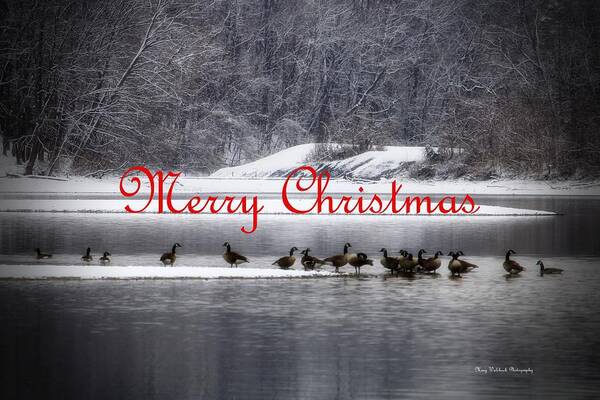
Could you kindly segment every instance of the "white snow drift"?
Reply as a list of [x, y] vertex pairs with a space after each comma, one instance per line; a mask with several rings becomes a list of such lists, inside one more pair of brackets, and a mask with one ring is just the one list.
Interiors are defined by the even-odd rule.
[[20, 265], [5, 265], [0, 267], [0, 279], [128, 279], [189, 279], [193, 278], [200, 279], [241, 278], [294, 278], [331, 277], [342, 275], [326, 271], [311, 271], [251, 268], [205, 267], [161, 267], [139, 266], [124, 267], [82, 266], [42, 266]]
[[[320, 167], [336, 172], [336, 175], [350, 175], [366, 179], [375, 179], [383, 175], [388, 171], [397, 171], [404, 163], [422, 161], [425, 157], [425, 147], [385, 146], [382, 151], [370, 151], [341, 160], [323, 163], [319, 163]], [[212, 174], [213, 177], [280, 177], [285, 176], [294, 169], [306, 163], [307, 158], [316, 145], [315, 143], [294, 146], [258, 160], [240, 166], [223, 168]]]

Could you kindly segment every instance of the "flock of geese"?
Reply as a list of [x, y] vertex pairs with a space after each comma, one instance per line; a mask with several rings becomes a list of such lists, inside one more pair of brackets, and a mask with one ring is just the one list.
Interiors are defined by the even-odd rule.
[[[392, 274], [435, 273], [441, 267], [443, 252], [437, 250], [432, 257], [425, 258], [422, 256], [428, 252], [423, 249], [419, 249], [416, 260], [411, 252], [410, 253], [403, 249], [398, 252], [399, 256], [390, 256], [386, 248], [380, 248], [381, 255], [380, 264]], [[351, 243], [344, 243], [343, 253], [322, 259], [310, 255], [311, 249], [307, 248], [301, 251], [302, 256], [300, 262], [305, 270], [313, 270], [326, 265], [334, 267], [337, 274], [339, 268], [349, 265], [355, 269], [355, 274], [359, 276], [362, 267], [367, 265], [374, 266], [373, 260], [368, 258], [367, 254], [361, 252], [355, 253], [350, 253]], [[460, 250], [447, 253], [451, 258], [448, 263], [448, 269], [453, 277], [458, 277], [479, 267], [478, 266], [461, 258], [465, 254]], [[225, 251], [222, 258], [231, 267], [250, 262], [248, 258], [231, 250], [230, 242], [224, 242]], [[504, 270], [511, 275], [517, 275], [526, 269], [516, 261], [511, 259], [511, 255], [516, 254], [515, 250], [509, 249], [502, 264]], [[295, 264], [296, 260], [294, 253], [300, 250], [295, 246], [289, 249], [289, 254], [278, 259], [272, 264], [282, 269], [289, 269]], [[175, 264], [177, 257], [176, 251], [178, 247], [183, 247], [179, 243], [175, 243], [169, 252], [163, 253], [159, 260], [166, 266]], [[557, 268], [546, 268], [542, 260], [538, 260], [536, 265], [540, 267], [540, 274], [560, 274], [564, 270]], [[106, 250], [99, 259], [100, 264], [106, 265], [111, 263], [111, 254]], [[81, 260], [86, 263], [92, 263], [91, 248], [88, 247]], [[42, 253], [40, 249], [35, 248], [37, 260], [52, 258], [51, 254]]]

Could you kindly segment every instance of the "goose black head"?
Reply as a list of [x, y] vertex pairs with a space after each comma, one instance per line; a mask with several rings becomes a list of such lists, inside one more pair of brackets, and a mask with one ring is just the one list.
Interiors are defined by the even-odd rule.
[[178, 243], [176, 243], [175, 242], [174, 247], [181, 247], [183, 246]]
[[229, 242], [226, 242], [221, 246], [226, 247], [230, 245]]
[[103, 254], [105, 258], [106, 257], [112, 255], [108, 252], [106, 250]]
[[448, 254], [448, 256], [452, 256], [452, 257], [456, 254], [458, 254], [452, 251], [451, 250]]
[[462, 250], [460, 250], [456, 253], [460, 256], [464, 256], [465, 255]]
[[386, 248], [382, 248], [378, 251], [381, 252], [386, 252], [387, 251]]
[[444, 254], [442, 252], [438, 250], [435, 254], [434, 256], [436, 257], [439, 256]]
[[89, 246], [86, 250], [86, 253], [90, 254], [89, 253], [91, 252], [91, 248]]
[[311, 250], [310, 248], [306, 248], [305, 250], [301, 251], [301, 254], [308, 255]]
[[398, 253], [405, 257], [407, 256], [407, 254], [406, 250], [402, 249], [398, 252]]
[[423, 255], [421, 254], [427, 253], [427, 251], [423, 249], [420, 249], [418, 253], [418, 254]]
[[543, 263], [541, 259], [537, 261], [536, 265], [539, 265], [543, 267], [544, 264]]
[[352, 245], [351, 244], [347, 242], [348, 243], [345, 243], [344, 247], [352, 247]]
[[35, 248], [34, 251], [35, 251], [39, 254], [41, 252], [40, 248]]
[[510, 254], [516, 254], [516, 252], [514, 250], [510, 249], [509, 249], [507, 253]]
[[294, 246], [294, 247], [291, 248], [290, 251], [295, 251], [300, 250], [298, 248]]

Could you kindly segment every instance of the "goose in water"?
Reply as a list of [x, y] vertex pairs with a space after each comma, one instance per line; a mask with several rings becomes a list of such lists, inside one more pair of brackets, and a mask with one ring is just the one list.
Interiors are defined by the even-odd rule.
[[460, 277], [461, 272], [463, 271], [463, 267], [462, 262], [458, 260], [460, 253], [451, 252], [447, 255], [452, 257], [448, 264], [448, 268], [450, 271], [452, 276], [456, 276]]
[[[469, 262], [463, 259], [459, 259], [460, 262], [463, 267], [460, 272], [463, 273], [469, 272], [476, 268], [479, 268], [479, 266]], [[462, 250], [459, 250], [457, 253], [457, 257], [465, 256]]]
[[344, 246], [343, 254], [340, 254], [329, 257], [324, 259], [325, 264], [335, 267], [335, 272], [337, 273], [339, 272], [339, 268], [342, 267], [348, 263], [348, 248], [353, 246], [349, 243], [345, 243]]
[[48, 254], [44, 253], [41, 252], [40, 248], [37, 248], [35, 249], [36, 253], [36, 259], [40, 260], [41, 259], [47, 259], [52, 257], [52, 254]]
[[172, 247], [172, 251], [170, 252], [165, 253], [160, 257], [160, 261], [162, 261], [165, 266], [169, 265], [173, 266], [175, 262], [177, 257], [176, 254], [176, 248], [178, 247], [182, 247], [179, 243], [175, 243]]
[[540, 266], [540, 273], [543, 277], [544, 274], [562, 274], [563, 270], [564, 269], [556, 268], [546, 268], [542, 260], [538, 260], [536, 264]]
[[246, 257], [235, 252], [231, 251], [231, 246], [229, 242], [226, 242], [222, 245], [227, 248], [226, 249], [223, 255], [223, 259], [229, 264], [231, 268], [235, 265], [236, 267], [240, 264], [249, 262], [249, 261]]
[[526, 269], [517, 262], [515, 261], [510, 259], [510, 255], [515, 254], [517, 253], [514, 250], [510, 249], [506, 252], [505, 260], [503, 263], [503, 267], [506, 272], [513, 275], [518, 274], [524, 270]]
[[425, 252], [426, 254], [426, 250], [422, 249], [421, 248], [418, 252], [417, 262], [418, 266], [417, 267], [417, 271], [419, 272], [423, 271], [423, 266], [425, 262], [425, 259], [422, 257]]
[[435, 273], [438, 268], [440, 268], [441, 264], [441, 260], [439, 256], [444, 254], [440, 251], [437, 251], [434, 255], [434, 257], [431, 257], [427, 259], [422, 259], [421, 264], [420, 264], [424, 272], [431, 273]]
[[91, 249], [89, 246], [86, 250], [86, 254], [85, 255], [81, 257], [82, 261], [90, 263], [88, 262], [90, 262], [94, 259], [93, 258], [90, 253], [91, 253]]
[[272, 265], [277, 265], [282, 269], [289, 269], [294, 264], [296, 259], [293, 253], [299, 249], [295, 246], [290, 249], [289, 254], [290, 255], [282, 257], [275, 261]]
[[109, 264], [111, 261], [111, 254], [108, 252], [106, 251], [102, 254], [104, 255], [100, 257], [99, 260], [101, 264]]
[[314, 270], [317, 265], [323, 265], [325, 262], [316, 257], [308, 255], [311, 250], [312, 249], [308, 248], [300, 252], [304, 255], [302, 256], [301, 263], [305, 270]]

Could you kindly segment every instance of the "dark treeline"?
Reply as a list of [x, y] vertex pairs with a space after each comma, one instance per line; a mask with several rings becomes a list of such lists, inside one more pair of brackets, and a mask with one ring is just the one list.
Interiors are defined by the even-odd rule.
[[452, 174], [461, 175], [466, 169], [494, 173], [501, 171], [547, 177], [598, 175], [600, 166], [600, 2], [593, 0], [570, 1], [484, 0], [375, 1], [261, 0], [64, 0], [0, 2], [0, 124], [4, 153], [12, 152], [30, 173], [54, 174], [118, 172], [128, 164], [143, 163], [164, 168], [204, 172], [250, 160], [288, 146], [308, 142], [344, 142], [358, 152], [377, 145], [402, 144], [428, 145], [461, 152], [441, 151], [435, 162], [454, 168]]

